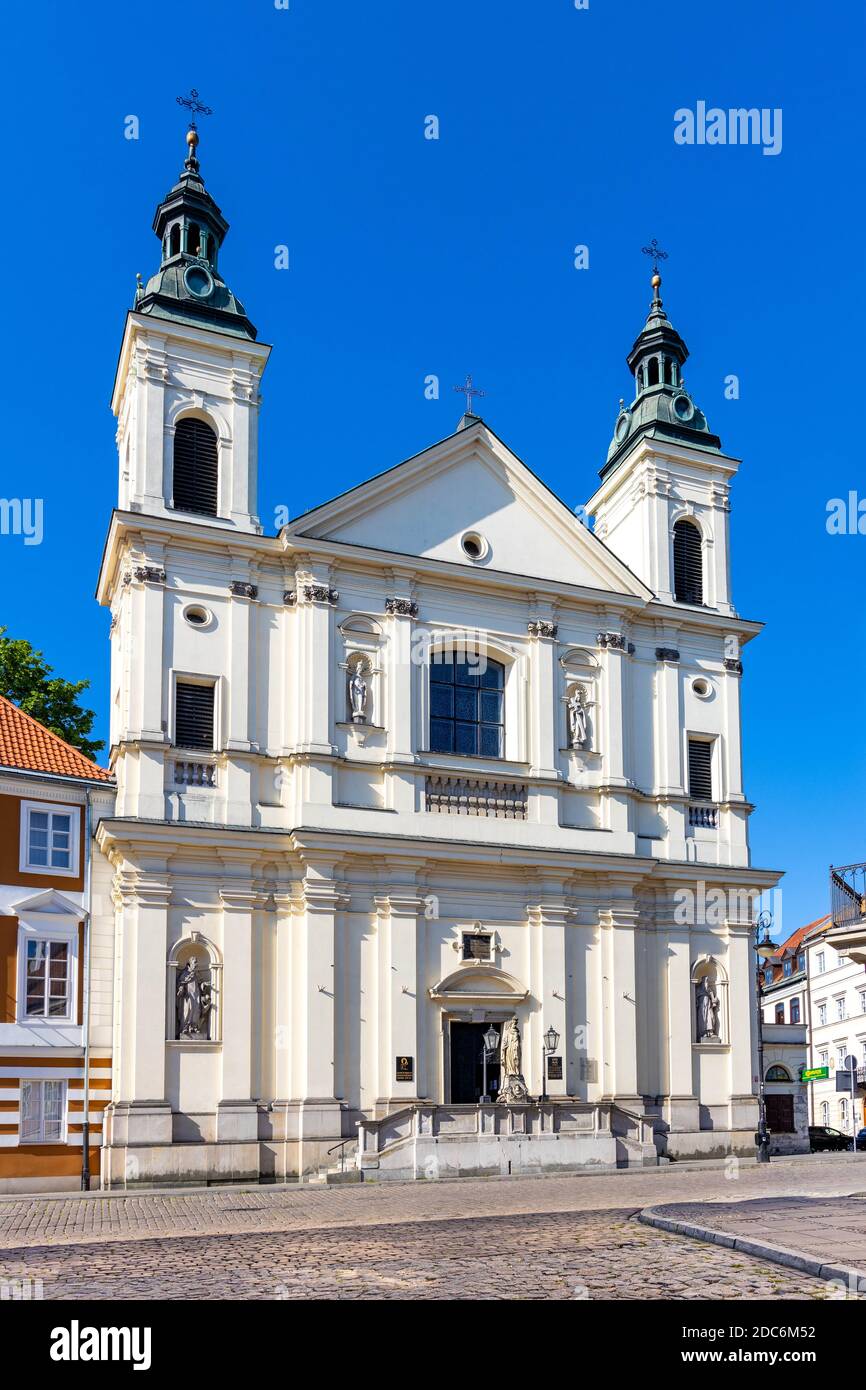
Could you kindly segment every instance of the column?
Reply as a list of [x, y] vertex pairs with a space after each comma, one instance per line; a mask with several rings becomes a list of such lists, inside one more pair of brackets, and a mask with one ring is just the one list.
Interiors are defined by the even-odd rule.
[[[171, 1107], [166, 1097], [165, 1064], [167, 1013], [167, 968], [168, 912], [171, 894], [165, 861], [142, 867], [123, 864], [116, 879], [115, 900], [118, 908], [119, 958], [121, 964], [117, 1042], [113, 1063], [113, 1098], [106, 1124], [106, 1137], [111, 1146], [170, 1144], [172, 1139]], [[134, 1179], [135, 1171], [125, 1175]]]
[[638, 994], [637, 941], [639, 914], [629, 902], [617, 901], [601, 915], [602, 932], [607, 935], [608, 1004], [608, 1033], [610, 1044], [610, 1079], [605, 1088], [617, 1103], [632, 1111], [644, 1109], [638, 1086]]
[[125, 641], [131, 644], [128, 672], [125, 677], [129, 682], [129, 705], [128, 726], [123, 736], [142, 745], [131, 755], [138, 763], [137, 796], [129, 799], [127, 813], [160, 820], [165, 816], [165, 749], [169, 740], [166, 731], [171, 719], [166, 688], [167, 676], [164, 663], [164, 631], [165, 571], [163, 567], [163, 547], [151, 547], [147, 554], [134, 557], [129, 570], [130, 606]]
[[299, 671], [298, 698], [298, 752], [306, 759], [299, 772], [303, 788], [301, 801], [329, 807], [332, 803], [332, 758], [336, 752], [331, 737], [333, 722], [333, 669], [334, 665], [333, 608], [338, 598], [328, 578], [299, 573], [296, 580], [296, 595], [298, 627], [296, 657]]
[[531, 993], [539, 1005], [529, 1020], [524, 1041], [524, 1074], [530, 1094], [540, 1094], [542, 1090], [542, 1061], [544, 1054], [544, 1037], [551, 1026], [560, 1035], [556, 1054], [563, 1059], [563, 1079], [547, 1081], [547, 1095], [553, 1098], [575, 1093], [568, 1086], [568, 1063], [572, 1062], [574, 1050], [568, 1032], [567, 998], [568, 986], [566, 938], [571, 914], [559, 885], [548, 885], [548, 891], [535, 902], [528, 905], [529, 949], [529, 983]]
[[[244, 566], [245, 578], [231, 580], [228, 613], [228, 659], [226, 703], [221, 730], [216, 733], [215, 742], [230, 754], [226, 767], [226, 816], [229, 824], [248, 825], [252, 824], [253, 790], [253, 765], [250, 757], [236, 756], [253, 752], [256, 746], [252, 739], [252, 714], [255, 696], [255, 626], [257, 585], [253, 583], [249, 566]], [[240, 572], [240, 565], [233, 559], [233, 572]]]
[[[550, 618], [539, 618], [528, 623], [528, 630], [532, 639], [530, 665], [530, 763], [533, 776], [559, 780], [560, 775], [556, 765], [558, 744], [557, 732], [559, 712], [557, 708], [555, 659], [557, 643], [557, 624]], [[535, 790], [531, 798], [535, 805], [534, 819], [546, 824], [557, 825], [559, 821], [558, 796], [553, 788]]]
[[[428, 1094], [425, 1047], [423, 979], [424, 975], [423, 900], [411, 885], [395, 885], [374, 898], [377, 911], [378, 1011], [378, 1088], [377, 1107], [384, 1112]], [[412, 1058], [414, 1073], [413, 1081], [398, 1081], [396, 1077], [397, 1057]]]
[[[419, 609], [413, 598], [396, 595], [386, 598], [386, 610], [390, 619], [390, 634], [386, 652], [387, 670], [386, 675], [387, 689], [386, 712], [388, 757], [392, 767], [387, 774], [388, 793], [387, 803], [391, 809], [411, 815], [415, 810], [415, 778], [395, 765], [400, 764], [414, 765], [416, 761], [414, 723], [416, 672], [413, 660], [413, 624]], [[411, 582], [395, 573], [388, 579], [411, 596]]]
[[253, 976], [253, 933], [254, 913], [261, 900], [250, 882], [227, 883], [219, 889], [223, 913], [223, 956], [221, 1012], [222, 1062], [221, 1094], [217, 1116], [217, 1141], [222, 1142], [253, 1142], [257, 1140], [257, 1107], [253, 1099], [253, 1037], [254, 1023], [253, 1000], [257, 984]]
[[334, 964], [337, 913], [347, 907], [348, 897], [333, 877], [333, 863], [308, 859], [303, 884], [303, 908], [296, 915], [293, 928], [295, 936], [294, 965], [298, 977], [293, 999], [299, 1015], [293, 1031], [293, 1098], [298, 1101], [300, 1113], [299, 1132], [304, 1141], [340, 1137], [340, 1105], [335, 1094], [335, 1053], [337, 1025], [338, 985]]
[[662, 1084], [667, 1093], [666, 1116], [672, 1132], [691, 1132], [699, 1129], [698, 1099], [695, 1093], [692, 1014], [694, 1009], [694, 994], [691, 978], [691, 945], [689, 924], [670, 923], [659, 927], [664, 930], [667, 949], [666, 986], [665, 1068], [668, 1080]]
[[[598, 634], [598, 641], [603, 650], [604, 732], [601, 744], [603, 781], [608, 787], [624, 788], [628, 785], [626, 741], [629, 733], [630, 721], [625, 714], [625, 680], [626, 640], [624, 634], [618, 631], [605, 631]], [[628, 833], [629, 804], [626, 796], [607, 793], [602, 799], [605, 828], [624, 834]]]

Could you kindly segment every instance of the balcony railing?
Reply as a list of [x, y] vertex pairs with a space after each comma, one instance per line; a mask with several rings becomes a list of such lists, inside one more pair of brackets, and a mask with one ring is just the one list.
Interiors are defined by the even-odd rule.
[[714, 830], [718, 828], [718, 810], [716, 806], [710, 805], [699, 805], [691, 804], [689, 808], [689, 826]]
[[838, 928], [866, 920], [866, 863], [861, 862], [853, 865], [832, 867], [830, 871], [831, 895], [831, 910], [833, 925]]
[[201, 787], [212, 788], [216, 786], [216, 767], [211, 763], [184, 759], [186, 760], [175, 760], [173, 776], [175, 786], [184, 787]]
[[527, 803], [527, 790], [525, 786], [515, 783], [500, 783], [483, 779], [437, 777], [426, 778], [426, 808], [428, 812], [493, 818], [526, 819]]

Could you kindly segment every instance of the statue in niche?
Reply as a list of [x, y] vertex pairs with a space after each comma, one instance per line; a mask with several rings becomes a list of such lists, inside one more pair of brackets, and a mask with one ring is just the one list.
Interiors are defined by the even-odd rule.
[[512, 1017], [503, 1026], [500, 1039], [500, 1063], [501, 1075], [497, 1101], [503, 1104], [527, 1104], [530, 1099], [527, 1087], [521, 1071], [522, 1059], [521, 1039], [517, 1017]]
[[209, 1018], [213, 1005], [211, 987], [209, 982], [200, 978], [198, 971], [198, 958], [192, 955], [178, 974], [176, 988], [177, 1038], [207, 1039], [209, 1035]]
[[587, 740], [588, 728], [587, 711], [581, 690], [577, 687], [569, 696], [567, 702], [567, 709], [569, 728], [569, 741], [570, 747], [578, 749], [583, 748]]
[[712, 979], [709, 975], [703, 975], [696, 988], [697, 1035], [698, 1042], [708, 1040], [720, 1041], [720, 1001]]
[[349, 699], [351, 711], [352, 722], [361, 723], [366, 722], [366, 713], [368, 701], [368, 686], [364, 676], [365, 666], [359, 662], [352, 671], [349, 682]]

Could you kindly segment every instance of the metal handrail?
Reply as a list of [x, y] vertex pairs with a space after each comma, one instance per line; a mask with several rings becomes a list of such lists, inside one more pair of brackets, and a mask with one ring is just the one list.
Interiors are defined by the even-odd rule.
[[346, 1145], [357, 1142], [355, 1139], [350, 1137], [343, 1140], [326, 1150], [327, 1155], [330, 1155], [338, 1149], [340, 1150], [340, 1168], [341, 1172], [345, 1172], [345, 1149]]

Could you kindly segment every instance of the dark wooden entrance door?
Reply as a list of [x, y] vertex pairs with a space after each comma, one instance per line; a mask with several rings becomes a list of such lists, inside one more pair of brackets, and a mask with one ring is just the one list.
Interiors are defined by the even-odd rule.
[[[451, 1072], [451, 1101], [456, 1104], [463, 1103], [470, 1104], [477, 1103], [483, 1092], [483, 1035], [492, 1026], [498, 1033], [502, 1026], [498, 1023], [473, 1023], [452, 1021], [450, 1028]], [[492, 1059], [487, 1060], [487, 1093], [495, 1100], [498, 1088], [500, 1072], [497, 1049]]]

